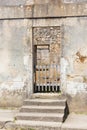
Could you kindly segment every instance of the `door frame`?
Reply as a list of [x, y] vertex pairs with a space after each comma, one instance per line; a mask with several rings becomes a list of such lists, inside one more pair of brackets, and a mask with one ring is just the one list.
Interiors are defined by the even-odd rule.
[[[62, 52], [62, 34], [63, 36], [62, 31], [62, 25], [58, 26], [60, 25], [56, 26], [33, 26], [32, 29], [32, 39], [33, 37], [32, 42], [32, 47], [33, 45], [32, 49], [33, 48], [32, 52], [33, 50], [33, 78], [34, 76], [34, 45], [35, 47], [34, 42], [34, 36], [33, 32], [34, 34], [33, 29], [36, 28], [42, 28], [47, 27], [45, 28], [54, 27], [60, 27], [61, 38], [59, 39], [61, 40], [60, 47], [61, 48], [60, 55], [60, 62], [61, 62]], [[61, 71], [60, 73], [60, 92], [61, 90]], [[32, 87], [34, 86], [34, 77], [33, 79], [33, 83]], [[32, 93], [34, 93], [34, 89], [32, 88], [32, 91], [33, 89]], [[61, 69], [61, 63], [60, 64], [60, 71]]]

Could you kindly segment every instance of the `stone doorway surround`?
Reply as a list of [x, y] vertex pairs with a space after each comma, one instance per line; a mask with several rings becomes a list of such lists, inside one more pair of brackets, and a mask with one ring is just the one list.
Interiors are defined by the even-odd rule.
[[[29, 22], [29, 30], [28, 34], [29, 38], [29, 78], [30, 76], [29, 80], [28, 91], [28, 95], [30, 95], [34, 93], [33, 91], [34, 83], [34, 73], [32, 72], [34, 72], [33, 68], [34, 64], [34, 56], [33, 52], [34, 42], [34, 33], [33, 35], [34, 31], [33, 33], [33, 28], [39, 28], [37, 27], [42, 28], [44, 27], [47, 28], [54, 27], [52, 28], [57, 27], [61, 27], [61, 34], [60, 39], [61, 45], [60, 43], [61, 48], [60, 46], [61, 50], [61, 56], [62, 58], [62, 46], [63, 38], [62, 40], [63, 35], [62, 31], [63, 33], [63, 20], [59, 19], [54, 19], [48, 18], [50, 19], [34, 19]], [[62, 64], [61, 59], [60, 57], [60, 87], [61, 85], [60, 89], [62, 92], [62, 86], [64, 85], [64, 81], [63, 83], [63, 85], [61, 81], [63, 81], [62, 78], [62, 77], [61, 73], [62, 75], [61, 70], [62, 72], [61, 66]], [[30, 26], [31, 24], [31, 28]]]
[[34, 48], [33, 52], [34, 58], [33, 56], [34, 62], [34, 91], [35, 93], [40, 92], [40, 93], [43, 92], [43, 93], [50, 92], [59, 92], [60, 86], [60, 64], [61, 50], [60, 46], [61, 42], [61, 27], [59, 26], [55, 27], [34, 27], [33, 30]]

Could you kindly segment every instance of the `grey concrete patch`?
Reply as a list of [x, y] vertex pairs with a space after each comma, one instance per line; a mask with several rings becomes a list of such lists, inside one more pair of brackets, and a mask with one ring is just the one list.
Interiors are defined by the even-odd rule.
[[15, 117], [19, 110], [18, 109], [12, 110], [6, 110], [0, 109], [0, 129], [5, 127], [6, 124], [11, 122], [15, 121]]
[[87, 130], [87, 115], [79, 114], [75, 114], [73, 113], [69, 115], [66, 121], [62, 124], [62, 128], [60, 129], [65, 130]]

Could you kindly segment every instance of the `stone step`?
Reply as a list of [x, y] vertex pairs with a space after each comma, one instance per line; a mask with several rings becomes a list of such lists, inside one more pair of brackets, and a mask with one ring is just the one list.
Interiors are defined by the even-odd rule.
[[[25, 129], [25, 126], [29, 128], [31, 128], [37, 130], [60, 130], [61, 123], [65, 120], [66, 103], [66, 99], [65, 98], [44, 98], [43, 95], [40, 94], [40, 96], [43, 98], [35, 98], [27, 99], [25, 100], [23, 105], [22, 108], [21, 107], [19, 114], [15, 117], [17, 118], [16, 125], [23, 126]], [[47, 97], [50, 94], [46, 94]], [[52, 94], [52, 97], [56, 95], [54, 95]]]
[[33, 121], [29, 120], [27, 121], [23, 120], [19, 120], [14, 123], [16, 124], [11, 127], [18, 127], [19, 125], [19, 128], [28, 128], [29, 130], [29, 128], [33, 130], [60, 130], [61, 128], [62, 123], [58, 122], [52, 122], [38, 121]]
[[45, 121], [58, 122], [63, 122], [64, 114], [56, 113], [58, 114], [52, 113], [54, 114], [50, 113], [19, 113], [16, 118], [19, 120], [28, 120], [41, 121]]
[[66, 106], [22, 106], [22, 109], [21, 107], [20, 112], [31, 112], [36, 113], [34, 112], [43, 113], [64, 113], [65, 107]]
[[65, 99], [66, 97], [60, 93], [35, 93], [31, 95], [31, 99]]
[[58, 100], [59, 99], [53, 100], [55, 99], [51, 100], [53, 99], [29, 99], [31, 100], [28, 99], [26, 100], [25, 100], [23, 104], [26, 105], [32, 105], [45, 106], [65, 106], [66, 102], [66, 99], [62, 99]]

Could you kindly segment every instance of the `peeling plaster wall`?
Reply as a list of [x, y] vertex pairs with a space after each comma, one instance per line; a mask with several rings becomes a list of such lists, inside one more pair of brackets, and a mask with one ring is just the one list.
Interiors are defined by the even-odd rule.
[[16, 20], [0, 20], [0, 73], [0, 106], [21, 106], [23, 101], [28, 95], [32, 93], [33, 86], [32, 79], [33, 78], [32, 71], [33, 64], [32, 55], [33, 54], [32, 49], [32, 37], [34, 36], [32, 32], [32, 27], [47, 27], [60, 26], [62, 27], [61, 52], [61, 90], [67, 97], [69, 107], [70, 111], [83, 112], [87, 112], [87, 36], [86, 38], [87, 30], [87, 18], [85, 17], [80, 17], [78, 18], [74, 17], [76, 18], [72, 18], [50, 19], [34, 19], [32, 24], [32, 20], [24, 19], [25, 20], [20, 19]]
[[[22, 105], [23, 100], [31, 94], [32, 94], [33, 90], [33, 48], [34, 40], [33, 42], [34, 37], [32, 29], [34, 27], [56, 27], [60, 26], [62, 28], [61, 49], [61, 60], [60, 58], [61, 64], [61, 69], [60, 67], [61, 73], [60, 72], [61, 78], [61, 92], [67, 96], [68, 103], [70, 111], [83, 112], [87, 112], [87, 16], [87, 7], [86, 0], [84, 0], [83, 4], [82, 5], [82, 0], [50, 0], [44, 0], [46, 1], [38, 0], [25, 0], [19, 1], [19, 3], [15, 0], [14, 1], [8, 0], [9, 2], [8, 4], [7, 0], [3, 0], [3, 1], [0, 6], [10, 6], [8, 7], [2, 7], [0, 8], [1, 12], [0, 21], [0, 106], [7, 106], [5, 107], [13, 106], [17, 107]], [[60, 2], [64, 2], [64, 4], [62, 3]], [[45, 11], [42, 10], [44, 9]]]
[[29, 47], [28, 49], [29, 37], [27, 40], [27, 29], [28, 31], [27, 27], [28, 21], [26, 20], [0, 20], [0, 106], [20, 106], [24, 98], [26, 97], [27, 93], [27, 86], [26, 88], [27, 81], [29, 77], [28, 71], [29, 69]]
[[84, 18], [68, 18], [65, 20], [63, 28], [64, 28], [64, 36], [63, 43], [62, 56], [63, 56], [61, 60], [61, 70], [62, 68], [61, 75], [61, 83], [62, 87], [61, 88], [63, 92], [67, 95], [70, 103], [70, 110], [73, 111], [82, 111], [80, 112], [86, 111], [87, 113], [87, 19], [86, 17]]

